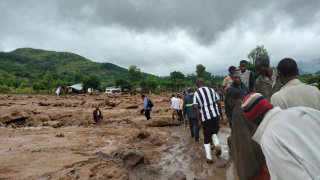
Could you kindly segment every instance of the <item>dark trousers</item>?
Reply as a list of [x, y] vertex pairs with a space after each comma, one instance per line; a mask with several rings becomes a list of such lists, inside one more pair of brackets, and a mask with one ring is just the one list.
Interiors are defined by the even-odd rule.
[[219, 124], [218, 123], [218, 117], [215, 117], [209, 120], [203, 121], [202, 122], [203, 131], [204, 139], [204, 144], [208, 144], [212, 142], [212, 135], [216, 133], [217, 128]]
[[218, 124], [215, 130], [215, 133], [217, 136], [220, 128], [220, 125]]
[[147, 119], [147, 120], [151, 119], [150, 114], [150, 110], [145, 110], [145, 115]]
[[191, 137], [194, 138], [196, 139], [194, 140], [199, 140], [199, 131], [200, 129], [197, 118], [189, 118], [190, 129], [191, 133]]

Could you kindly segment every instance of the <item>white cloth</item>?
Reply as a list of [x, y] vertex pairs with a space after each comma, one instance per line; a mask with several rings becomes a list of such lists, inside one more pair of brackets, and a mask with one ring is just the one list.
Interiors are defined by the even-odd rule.
[[297, 79], [293, 79], [283, 86], [280, 91], [279, 91], [272, 95], [270, 103], [274, 105], [275, 107], [279, 107], [282, 109], [289, 109], [287, 108], [302, 106], [312, 108], [318, 110], [320, 110], [320, 91], [315, 87], [303, 84]]
[[172, 97], [171, 101], [172, 103], [171, 107], [169, 108], [175, 109], [179, 109], [179, 102], [178, 98]]
[[320, 145], [319, 141], [320, 137], [320, 111], [305, 107], [296, 107], [283, 110], [277, 107], [267, 113], [253, 137], [253, 140], [260, 144], [265, 157], [270, 174], [272, 180], [303, 180], [320, 179], [320, 153], [319, 155]]

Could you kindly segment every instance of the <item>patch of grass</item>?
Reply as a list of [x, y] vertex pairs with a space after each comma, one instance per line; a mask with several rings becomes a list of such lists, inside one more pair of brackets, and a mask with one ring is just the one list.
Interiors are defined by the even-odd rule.
[[41, 152], [45, 152], [44, 151], [43, 149], [39, 149], [37, 150], [32, 150], [31, 153]]

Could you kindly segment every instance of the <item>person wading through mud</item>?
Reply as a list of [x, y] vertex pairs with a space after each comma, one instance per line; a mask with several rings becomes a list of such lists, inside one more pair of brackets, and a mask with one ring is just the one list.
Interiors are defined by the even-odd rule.
[[215, 133], [216, 128], [217, 128], [220, 117], [217, 102], [219, 99], [216, 94], [214, 90], [205, 86], [205, 81], [201, 78], [197, 79], [197, 84], [198, 90], [195, 92], [193, 100], [194, 109], [198, 122], [199, 126], [203, 129], [204, 141], [204, 145], [206, 153], [206, 162], [209, 163], [213, 163], [210, 144], [213, 140], [215, 147], [216, 155], [221, 155], [221, 148], [216, 134]]
[[[217, 84], [213, 82], [211, 85], [212, 90], [213, 89], [220, 100], [220, 101], [217, 101], [219, 110], [220, 117], [222, 117], [219, 119], [223, 121], [223, 117], [221, 104], [221, 98], [219, 97], [221, 97], [219, 93], [220, 93], [218, 89]], [[220, 127], [220, 122], [218, 122], [218, 124], [217, 128], [215, 132], [215, 134], [218, 134]]]
[[307, 85], [301, 83], [301, 81], [296, 78], [299, 72], [296, 62], [292, 59], [286, 58], [279, 62], [277, 68], [281, 83], [284, 84], [280, 91], [275, 93], [271, 98], [271, 102], [275, 107], [279, 107], [282, 109], [289, 109], [287, 108], [302, 106], [312, 108], [320, 111], [320, 94], [319, 90], [315, 87]]
[[270, 62], [269, 58], [265, 57], [259, 57], [255, 62], [255, 68], [260, 76], [256, 79], [254, 92], [259, 93], [260, 93], [266, 98], [269, 103], [271, 99], [272, 95], [280, 90], [283, 86], [280, 80], [280, 78], [276, 69], [272, 68], [270, 68]]
[[149, 102], [148, 98], [144, 95], [141, 96], [144, 102], [144, 108], [143, 108], [145, 112], [145, 116], [147, 119], [147, 120], [151, 119], [150, 114], [151, 108], [149, 106]]
[[101, 111], [102, 110], [100, 110], [98, 105], [96, 105], [96, 108], [93, 112], [93, 118], [97, 126], [99, 126], [97, 125], [101, 126], [101, 121], [103, 118]]
[[247, 63], [249, 63], [245, 60], [241, 60], [240, 63], [240, 72], [241, 80], [249, 89], [251, 94], [254, 90], [255, 84], [255, 78], [253, 72], [247, 69]]
[[252, 138], [258, 127], [258, 126], [253, 123], [249, 122], [244, 115], [241, 107], [243, 98], [241, 92], [237, 89], [232, 89], [227, 92], [227, 100], [229, 105], [233, 110], [233, 117], [232, 115], [233, 123], [233, 129], [231, 132], [231, 151], [234, 158], [235, 165], [237, 170], [237, 174], [240, 180], [270, 180], [270, 176], [265, 159], [264, 155], [261, 148], [259, 144], [252, 139]]
[[279, 107], [275, 107], [271, 104], [259, 93], [251, 93], [243, 100], [242, 107], [244, 114], [248, 121], [250, 121], [259, 126], [253, 137], [253, 139], [260, 145], [265, 156], [271, 179], [276, 180], [289, 180], [293, 179], [298, 180], [305, 180], [320, 179], [320, 157], [319, 153], [320, 145], [319, 141], [320, 135], [320, 111], [311, 108], [299, 106], [283, 110]]
[[184, 102], [182, 98], [182, 97], [181, 93], [179, 96], [178, 94], [179, 108], [178, 113], [180, 124], [181, 126], [181, 124], [185, 124], [185, 120], [183, 116], [183, 106]]
[[[233, 82], [232, 82], [230, 87], [228, 89], [227, 87], [226, 94], [229, 90], [233, 89], [236, 89], [240, 91], [243, 98], [245, 98], [250, 92], [249, 88], [241, 81], [240, 73], [239, 72], [235, 72], [233, 75]], [[232, 107], [231, 109], [227, 101], [227, 94], [225, 97], [225, 109], [226, 115], [228, 119], [231, 130], [232, 128]]]
[[191, 138], [194, 138], [196, 142], [197, 141], [200, 141], [199, 136], [199, 132], [200, 128], [198, 122], [194, 109], [193, 102], [194, 90], [191, 88], [189, 88], [188, 90], [188, 94], [185, 98], [184, 101], [183, 109], [184, 119], [186, 119], [186, 115], [188, 116], [189, 120], [191, 136]]
[[179, 117], [178, 114], [179, 106], [179, 102], [178, 98], [175, 97], [175, 94], [172, 94], [172, 96], [171, 100], [172, 104], [170, 108], [171, 109], [173, 110], [172, 114], [172, 118], [174, 121], [176, 117], [178, 121]]

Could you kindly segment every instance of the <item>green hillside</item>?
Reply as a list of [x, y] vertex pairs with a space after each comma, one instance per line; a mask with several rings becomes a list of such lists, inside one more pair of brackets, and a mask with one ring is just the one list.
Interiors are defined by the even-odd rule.
[[[35, 81], [43, 78], [47, 70], [50, 70], [53, 75], [54, 80], [60, 78], [69, 82], [73, 82], [73, 76], [76, 71], [80, 71], [86, 76], [94, 75], [99, 76], [102, 82], [108, 82], [113, 81], [118, 78], [123, 77], [124, 68], [118, 66], [111, 63], [97, 63], [76, 54], [65, 52], [59, 52], [28, 48], [21, 48], [11, 52], [0, 52], [0, 75], [4, 78], [24, 79], [26, 80]], [[145, 73], [141, 73], [143, 78], [149, 75]]]

